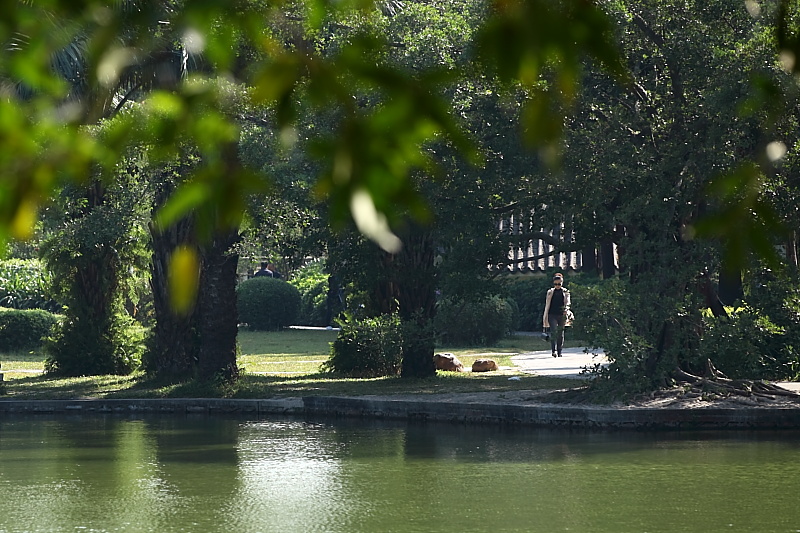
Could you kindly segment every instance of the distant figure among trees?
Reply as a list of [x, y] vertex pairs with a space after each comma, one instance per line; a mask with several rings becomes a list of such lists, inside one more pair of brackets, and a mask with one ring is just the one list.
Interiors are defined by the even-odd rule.
[[254, 274], [254, 277], [264, 277], [262, 276], [271, 277], [276, 277], [273, 272], [269, 267], [270, 265], [266, 262], [261, 262], [261, 266], [259, 270]]
[[272, 263], [268, 263], [267, 266], [268, 271], [271, 272], [272, 277], [273, 277], [277, 279], [281, 279], [282, 278], [282, 274], [277, 270], [276, 266]]

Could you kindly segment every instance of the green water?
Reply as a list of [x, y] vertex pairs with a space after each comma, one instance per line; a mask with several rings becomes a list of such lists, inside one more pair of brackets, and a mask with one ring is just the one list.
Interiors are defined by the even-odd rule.
[[251, 421], [211, 417], [122, 418], [110, 417], [42, 417], [0, 418], [0, 532], [500, 532], [523, 531], [546, 532], [793, 532], [800, 531], [800, 440], [797, 433], [601, 433], [479, 427], [274, 420]]

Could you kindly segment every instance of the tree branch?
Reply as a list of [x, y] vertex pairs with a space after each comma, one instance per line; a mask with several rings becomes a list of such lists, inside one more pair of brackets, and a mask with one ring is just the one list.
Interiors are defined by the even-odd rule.
[[[663, 57], [668, 69], [674, 95], [682, 106], [686, 104], [683, 82], [677, 63], [670, 56], [667, 51], [663, 37], [653, 30], [640, 13], [633, 14], [633, 21], [638, 28], [644, 33], [647, 38], [661, 50]], [[682, 120], [682, 113], [679, 112], [681, 116]]]

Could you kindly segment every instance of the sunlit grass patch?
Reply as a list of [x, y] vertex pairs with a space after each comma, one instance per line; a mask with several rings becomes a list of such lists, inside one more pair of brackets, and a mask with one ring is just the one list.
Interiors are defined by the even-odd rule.
[[314, 373], [319, 371], [320, 366], [327, 358], [327, 356], [318, 356], [310, 355], [302, 357], [284, 355], [252, 355], [240, 356], [237, 361], [240, 368], [247, 373]]
[[319, 358], [326, 359], [330, 353], [330, 345], [336, 338], [337, 332], [326, 330], [292, 330], [287, 330], [272, 332], [240, 330], [237, 339], [242, 356], [252, 355], [279, 356], [286, 358]]
[[[530, 335], [513, 335], [500, 340], [490, 346], [479, 347], [471, 346], [446, 345], [437, 346], [436, 351], [453, 353], [459, 357], [468, 355], [487, 354], [486, 357], [495, 358], [491, 353], [506, 353], [510, 355], [529, 352], [550, 350], [550, 342], [545, 340], [538, 336]], [[568, 331], [564, 346], [567, 348], [580, 347], [586, 345], [582, 341], [570, 339]]]
[[[44, 354], [37, 353], [0, 354], [1, 372], [5, 374], [6, 399], [143, 398], [215, 397], [238, 398], [262, 398], [319, 395], [347, 395], [426, 394], [549, 389], [575, 387], [575, 380], [527, 375], [516, 372], [511, 357], [515, 354], [549, 349], [549, 343], [531, 335], [510, 337], [488, 347], [437, 347], [436, 352], [453, 352], [468, 370], [476, 358], [492, 358], [502, 367], [513, 367], [500, 372], [478, 373], [460, 373], [440, 372], [434, 377], [423, 379], [403, 379], [396, 377], [366, 379], [344, 378], [320, 372], [320, 364], [330, 356], [330, 343], [336, 339], [336, 331], [316, 330], [290, 330], [277, 332], [259, 332], [243, 331], [239, 332], [241, 378], [233, 385], [214, 382], [200, 383], [188, 379], [181, 383], [159, 383], [140, 372], [127, 376], [106, 376], [62, 378], [34, 373], [43, 370]], [[518, 380], [509, 381], [509, 375], [518, 376]]]
[[42, 371], [44, 368], [44, 362], [45, 356], [39, 352], [33, 351], [28, 352], [20, 352], [0, 353], [0, 372], [9, 373], [15, 370], [35, 370]]

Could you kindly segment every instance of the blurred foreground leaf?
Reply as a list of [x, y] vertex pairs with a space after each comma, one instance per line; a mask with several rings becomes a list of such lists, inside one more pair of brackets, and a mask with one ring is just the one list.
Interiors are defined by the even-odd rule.
[[181, 316], [187, 314], [192, 310], [198, 294], [200, 274], [200, 260], [198, 252], [194, 247], [183, 245], [175, 249], [169, 262], [169, 290], [172, 309]]

